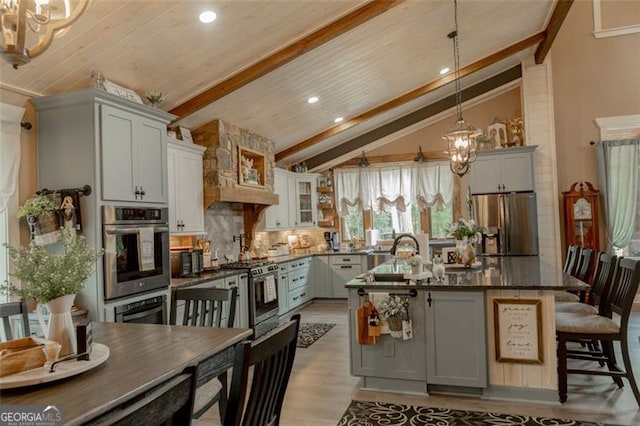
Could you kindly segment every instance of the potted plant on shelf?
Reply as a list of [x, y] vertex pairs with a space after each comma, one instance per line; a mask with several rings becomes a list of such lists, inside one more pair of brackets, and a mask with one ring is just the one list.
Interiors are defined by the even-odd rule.
[[36, 194], [32, 197], [27, 199], [23, 206], [18, 208], [17, 213], [17, 218], [25, 217], [27, 221], [31, 234], [36, 244], [49, 244], [58, 241], [59, 237], [59, 204], [53, 194]]
[[31, 298], [42, 304], [46, 305], [50, 314], [49, 318], [48, 329], [45, 333], [46, 338], [62, 344], [61, 356], [76, 352], [76, 343], [75, 330], [71, 316], [71, 309], [77, 293], [85, 286], [85, 282], [94, 271], [96, 261], [103, 253], [102, 249], [97, 249], [88, 245], [84, 236], [76, 236], [74, 230], [70, 228], [65, 228], [60, 231], [62, 247], [59, 254], [53, 254], [44, 247], [39, 245], [32, 241], [28, 247], [16, 248], [6, 245], [10, 257], [13, 263], [14, 270], [8, 275], [23, 282], [21, 288], [12, 283], [6, 283], [0, 286], [1, 290], [27, 298]]
[[466, 220], [468, 219], [461, 218], [456, 222], [449, 225], [447, 229], [448, 235], [453, 236], [456, 240], [457, 258], [457, 263], [463, 264], [468, 267], [472, 266], [475, 260], [475, 243], [479, 241], [481, 232], [483, 232], [484, 228], [477, 225], [473, 219]]

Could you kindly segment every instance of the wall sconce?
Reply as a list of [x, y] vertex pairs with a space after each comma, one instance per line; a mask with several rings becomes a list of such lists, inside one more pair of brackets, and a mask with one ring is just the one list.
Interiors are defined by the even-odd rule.
[[419, 151], [413, 161], [418, 163], [422, 163], [427, 161], [427, 158], [423, 153], [420, 145], [419, 147]]
[[362, 155], [358, 164], [358, 166], [362, 168], [367, 167], [369, 166], [369, 162], [365, 155], [365, 153], [366, 152], [362, 151]]

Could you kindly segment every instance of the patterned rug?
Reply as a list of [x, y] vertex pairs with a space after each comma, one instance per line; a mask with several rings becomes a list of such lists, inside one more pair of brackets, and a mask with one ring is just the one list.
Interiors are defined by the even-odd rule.
[[335, 324], [319, 323], [300, 323], [299, 332], [297, 340], [297, 347], [302, 348], [307, 348], [322, 336], [328, 331], [335, 326]]
[[557, 419], [493, 413], [489, 413], [417, 406], [412, 406], [374, 402], [352, 401], [339, 423], [338, 426], [398, 426], [402, 425], [419, 426], [482, 426], [486, 425], [503, 426], [521, 425], [528, 426], [572, 425], [577, 426], [607, 426], [601, 423], [586, 422], [564, 419]]

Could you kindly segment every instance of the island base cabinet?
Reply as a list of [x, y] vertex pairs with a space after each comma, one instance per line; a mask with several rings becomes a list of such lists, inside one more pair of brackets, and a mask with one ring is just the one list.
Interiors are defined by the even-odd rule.
[[487, 388], [487, 361], [485, 307], [484, 292], [440, 291], [427, 291], [425, 301], [426, 333], [426, 355], [427, 383], [434, 384], [466, 387]]
[[355, 317], [356, 310], [365, 299], [357, 294], [357, 289], [349, 289], [349, 313], [351, 369], [351, 375], [364, 377], [364, 385], [373, 388], [384, 388], [397, 391], [426, 392], [425, 338], [423, 297], [408, 298], [410, 316], [413, 326], [413, 339], [405, 340], [394, 338], [389, 335], [382, 335], [376, 345], [361, 345], [357, 343]]

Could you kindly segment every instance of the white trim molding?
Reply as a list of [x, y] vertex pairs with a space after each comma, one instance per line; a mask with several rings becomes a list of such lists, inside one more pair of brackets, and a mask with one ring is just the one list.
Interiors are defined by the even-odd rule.
[[640, 130], [640, 114], [635, 114], [633, 115], [595, 118], [596, 123], [600, 129], [600, 140], [610, 140], [613, 135], [615, 139], [622, 139], [630, 137], [637, 137]]
[[640, 24], [636, 24], [622, 27], [618, 27], [606, 29], [602, 29], [602, 21], [601, 4], [602, 0], [592, 0], [593, 7], [594, 29], [593, 34], [595, 38], [603, 38], [640, 33]]

